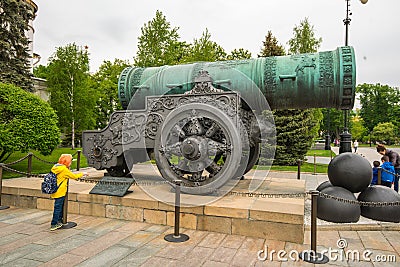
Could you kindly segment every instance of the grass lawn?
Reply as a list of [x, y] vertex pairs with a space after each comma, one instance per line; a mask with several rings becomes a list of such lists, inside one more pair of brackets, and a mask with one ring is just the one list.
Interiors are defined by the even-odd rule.
[[[48, 173], [53, 165], [53, 163], [57, 162], [60, 155], [63, 154], [72, 154], [76, 153], [78, 149], [73, 150], [69, 148], [56, 148], [51, 155], [45, 156], [41, 155], [38, 151], [29, 151], [35, 155], [32, 157], [32, 174], [41, 174]], [[28, 159], [24, 159], [25, 160], [7, 167], [26, 173], [28, 168]], [[5, 164], [17, 161], [23, 157], [27, 156], [28, 153], [15, 152], [4, 162]], [[7, 178], [24, 177], [24, 175], [4, 170], [3, 168], [3, 178]], [[81, 152], [80, 168], [87, 167], [87, 162], [85, 158]], [[71, 167], [72, 170], [76, 169], [77, 165], [77, 161], [73, 161]], [[77, 159], [77, 154], [75, 154], [73, 159]], [[34, 157], [35, 156], [42, 160], [41, 161]], [[50, 161], [52, 163], [46, 163]]]
[[[274, 165], [272, 166], [271, 166], [270, 170], [275, 171], [286, 171], [297, 172], [298, 170], [298, 166], [280, 166]], [[312, 173], [314, 172], [314, 164], [310, 163], [303, 163], [301, 166], [301, 173], [305, 172]], [[326, 164], [317, 164], [316, 167], [316, 173], [322, 173], [326, 174], [327, 173], [328, 165]], [[260, 167], [260, 170], [265, 169], [262, 167]], [[252, 168], [255, 169], [256, 167]]]
[[306, 155], [309, 156], [314, 156], [314, 154], [318, 157], [331, 157], [331, 153], [332, 154], [332, 158], [336, 156], [336, 154], [331, 150], [309, 150]]

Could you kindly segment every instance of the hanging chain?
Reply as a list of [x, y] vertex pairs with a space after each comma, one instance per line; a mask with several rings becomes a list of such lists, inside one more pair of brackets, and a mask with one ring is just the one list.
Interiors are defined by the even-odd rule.
[[34, 158], [35, 158], [40, 161], [44, 163], [51, 164], [55, 164], [58, 162], [52, 162], [44, 160], [40, 158], [33, 154], [32, 154]]
[[21, 162], [29, 157], [29, 154], [24, 157], [20, 159], [13, 162], [7, 163], [3, 163], [5, 167], [6, 166], [10, 166], [18, 163]]
[[364, 206], [369, 207], [374, 207], [393, 206], [400, 206], [400, 201], [390, 202], [374, 202], [364, 201], [352, 200], [334, 196], [330, 195], [325, 193], [319, 192], [319, 196], [326, 199], [331, 199], [344, 203], [348, 204]]

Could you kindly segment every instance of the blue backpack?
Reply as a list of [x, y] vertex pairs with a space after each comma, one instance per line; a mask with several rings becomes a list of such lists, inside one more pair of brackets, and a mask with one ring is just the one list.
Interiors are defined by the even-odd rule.
[[57, 177], [55, 173], [51, 172], [50, 172], [44, 176], [44, 180], [41, 185], [41, 189], [43, 193], [47, 194], [51, 194], [55, 193], [58, 189], [57, 182]]

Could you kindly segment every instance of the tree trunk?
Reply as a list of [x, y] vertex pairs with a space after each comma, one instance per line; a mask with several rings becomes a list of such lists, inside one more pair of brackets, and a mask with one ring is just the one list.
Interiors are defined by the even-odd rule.
[[72, 144], [71, 148], [74, 149], [75, 149], [75, 122], [76, 121], [72, 120], [72, 124], [71, 135], [72, 133], [71, 140]]

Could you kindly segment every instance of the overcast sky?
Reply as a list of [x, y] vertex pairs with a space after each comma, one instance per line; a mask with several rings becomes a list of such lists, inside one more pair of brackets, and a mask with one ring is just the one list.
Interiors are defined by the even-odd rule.
[[[317, 37], [322, 37], [323, 41], [319, 51], [333, 50], [344, 44], [345, 32], [343, 21], [346, 15], [346, 0], [204, 0], [200, 1], [182, 0], [68, 0], [34, 0], [39, 9], [34, 24], [34, 52], [42, 57], [40, 64], [46, 65], [49, 57], [55, 52], [56, 48], [74, 42], [78, 45], [89, 47], [91, 72], [95, 72], [104, 60], [112, 61], [116, 58], [132, 61], [137, 51], [137, 41], [143, 25], [155, 17], [156, 10], [160, 10], [173, 27], [179, 27], [179, 34], [182, 41], [192, 42], [194, 38], [200, 38], [207, 27], [213, 39], [228, 52], [236, 48], [247, 48], [255, 58], [259, 52], [266, 34], [269, 30], [287, 50], [287, 41], [293, 37], [293, 27], [307, 16], [314, 29]], [[364, 5], [358, 0], [351, 0], [352, 20], [349, 29], [349, 44], [355, 47], [357, 70], [357, 83], [380, 83], [400, 87], [400, 0], [370, 0]]]

